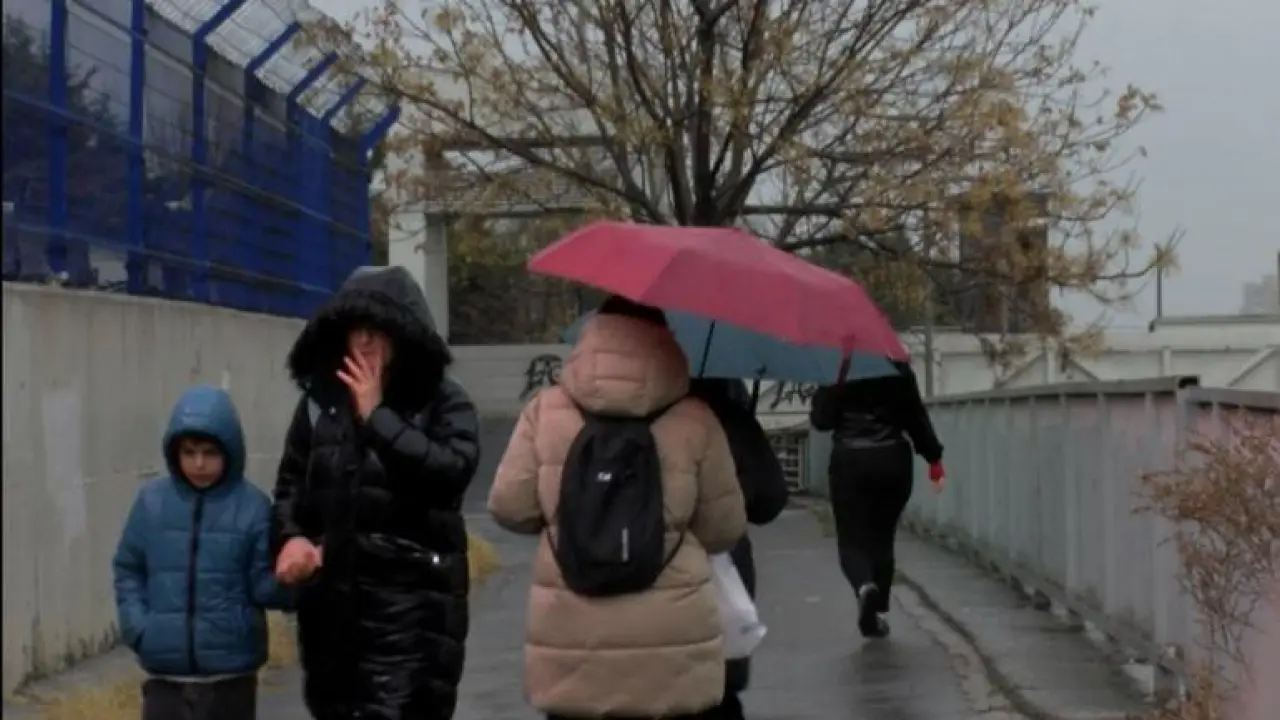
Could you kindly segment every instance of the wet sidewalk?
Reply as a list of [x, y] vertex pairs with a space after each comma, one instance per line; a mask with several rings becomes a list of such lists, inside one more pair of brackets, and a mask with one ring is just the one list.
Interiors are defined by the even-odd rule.
[[[991, 716], [994, 705], [983, 682], [974, 683], [975, 664], [966, 662], [938, 640], [939, 622], [926, 632], [930, 619], [920, 604], [905, 595], [895, 602], [892, 637], [886, 641], [865, 642], [857, 632], [852, 597], [837, 568], [834, 547], [807, 510], [789, 509], [773, 526], [753, 531], [760, 581], [759, 607], [771, 631], [753, 664], [751, 688], [744, 698], [750, 720], [965, 720]], [[479, 588], [473, 601], [472, 628], [457, 720], [535, 720], [539, 716], [524, 703], [521, 685], [521, 651], [529, 564], [535, 540], [506, 534], [481, 518], [471, 526], [495, 544], [505, 565]], [[281, 678], [293, 688], [263, 694], [260, 717], [282, 720], [307, 720], [297, 703], [297, 678]]]
[[959, 633], [979, 657], [989, 679], [1011, 705], [1037, 717], [1090, 720], [1118, 720], [1142, 716], [1148, 709], [1136, 683], [1122, 670], [1126, 658], [1117, 651], [1094, 642], [1081, 624], [1072, 624], [1044, 609], [1038, 609], [1029, 596], [949, 551], [905, 531], [898, 534], [897, 555], [905, 585], [917, 592], [930, 614]]
[[[808, 509], [793, 508], [768, 527], [753, 529], [760, 588], [759, 607], [770, 632], [753, 663], [752, 684], [744, 698], [749, 720], [1013, 720], [1024, 717], [1081, 720], [1122, 718], [1141, 709], [1111, 659], [1078, 633], [1064, 631], [1048, 614], [1031, 609], [1005, 585], [951, 555], [906, 535], [899, 544], [900, 566], [909, 580], [895, 590], [890, 639], [866, 642], [857, 634], [853, 599], [838, 569], [834, 544]], [[529, 565], [536, 539], [503, 533], [484, 515], [472, 515], [468, 526], [494, 543], [504, 566], [475, 589], [466, 671], [456, 720], [538, 720], [522, 697], [521, 649]], [[260, 694], [259, 717], [265, 720], [310, 720], [300, 700], [300, 675], [297, 669], [267, 673]], [[104, 681], [108, 666], [132, 668], [127, 653], [120, 652], [83, 664], [78, 684]], [[5, 715], [35, 719], [40, 714], [6, 704]]]

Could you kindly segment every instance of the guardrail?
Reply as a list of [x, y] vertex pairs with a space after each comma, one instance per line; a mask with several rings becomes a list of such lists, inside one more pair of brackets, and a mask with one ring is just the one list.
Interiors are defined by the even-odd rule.
[[1184, 662], [1201, 648], [1197, 613], [1181, 587], [1179, 559], [1171, 542], [1172, 525], [1160, 517], [1135, 512], [1144, 474], [1173, 468], [1179, 448], [1193, 433], [1211, 433], [1225, 429], [1224, 410], [1269, 415], [1280, 425], [1280, 393], [1201, 388], [1194, 376], [1150, 380], [1070, 384], [947, 397], [929, 403], [933, 422], [944, 441], [950, 482], [943, 493], [915, 492], [905, 520], [908, 527], [961, 552], [972, 560], [1015, 581], [1038, 597], [1088, 622], [1158, 669], [1164, 681], [1185, 678]]

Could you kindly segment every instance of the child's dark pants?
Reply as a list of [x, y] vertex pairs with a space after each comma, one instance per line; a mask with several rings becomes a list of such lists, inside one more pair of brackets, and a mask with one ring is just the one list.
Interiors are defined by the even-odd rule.
[[182, 682], [153, 678], [144, 682], [142, 690], [143, 697], [142, 720], [256, 720], [256, 700], [258, 680], [256, 675], [251, 674], [210, 682]]

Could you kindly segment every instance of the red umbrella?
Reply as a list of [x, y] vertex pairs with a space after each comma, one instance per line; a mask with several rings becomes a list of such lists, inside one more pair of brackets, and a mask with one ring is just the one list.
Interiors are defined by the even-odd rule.
[[799, 345], [822, 346], [880, 355], [899, 361], [909, 356], [888, 321], [857, 283], [768, 245], [745, 231], [731, 228], [664, 226], [602, 221], [581, 227], [533, 256], [528, 264], [529, 271], [583, 283], [655, 307], [688, 312], [765, 333]]

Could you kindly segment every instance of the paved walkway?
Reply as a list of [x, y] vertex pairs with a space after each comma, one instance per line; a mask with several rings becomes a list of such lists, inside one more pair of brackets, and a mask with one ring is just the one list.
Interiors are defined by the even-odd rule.
[[[773, 526], [758, 532], [756, 540], [761, 589], [759, 606], [771, 630], [754, 664], [752, 688], [744, 699], [754, 720], [838, 720], [858, 718], [944, 720], [969, 717], [971, 713], [946, 654], [908, 619], [899, 617], [891, 642], [865, 644], [856, 631], [850, 594], [836, 570], [834, 554], [806, 510], [790, 511]], [[482, 533], [500, 543], [500, 552], [509, 569], [492, 578], [477, 598], [468, 671], [458, 720], [514, 720], [535, 717], [525, 706], [521, 693], [520, 647], [528, 572], [533, 541], [479, 528]]]
[[[761, 584], [759, 606], [771, 631], [754, 662], [752, 686], [744, 698], [751, 720], [988, 720], [1018, 717], [988, 674], [983, 657], [908, 587], [895, 595], [892, 637], [886, 641], [864, 641], [857, 632], [852, 597], [837, 568], [833, 544], [807, 510], [791, 509], [770, 527], [753, 531]], [[538, 717], [523, 701], [521, 686], [521, 646], [529, 564], [534, 540], [503, 533], [484, 518], [476, 518], [471, 527], [496, 544], [505, 567], [486, 580], [474, 599], [467, 667], [457, 720], [534, 720]], [[307, 720], [297, 701], [297, 677], [284, 677], [279, 691], [264, 693], [261, 716], [275, 720]], [[1059, 717], [1109, 717], [1108, 713], [1065, 713]], [[925, 557], [910, 544], [905, 548], [914, 563]], [[1069, 668], [1059, 665], [1046, 670], [1055, 673]], [[1021, 652], [1035, 652], [1033, 643]]]
[[[838, 570], [833, 543], [807, 509], [790, 509], [770, 527], [753, 530], [761, 588], [758, 602], [770, 632], [754, 662], [752, 684], [744, 699], [750, 720], [1017, 720], [1027, 717], [1073, 720], [1123, 718], [1143, 708], [1107, 657], [1078, 632], [1070, 632], [1047, 613], [1032, 610], [1008, 586], [909, 536], [900, 543], [901, 564], [910, 581], [894, 592], [893, 635], [885, 641], [865, 641], [857, 634], [853, 600]], [[501, 532], [485, 516], [472, 516], [471, 528], [495, 543], [504, 566], [475, 590], [467, 665], [457, 720], [535, 720], [539, 717], [524, 704], [521, 685], [521, 646], [532, 539]], [[268, 675], [262, 688], [259, 717], [265, 720], [310, 720], [300, 702], [300, 674], [294, 670]], [[104, 661], [92, 661], [81, 671], [101, 675]]]

